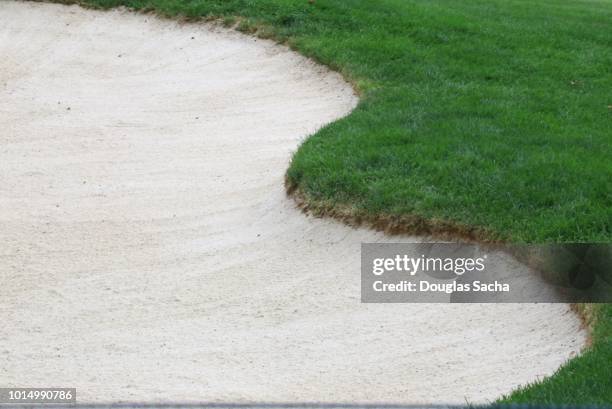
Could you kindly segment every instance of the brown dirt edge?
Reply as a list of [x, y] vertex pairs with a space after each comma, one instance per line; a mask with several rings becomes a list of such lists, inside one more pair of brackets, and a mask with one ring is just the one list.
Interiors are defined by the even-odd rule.
[[285, 187], [287, 196], [293, 199], [297, 206], [303, 213], [320, 218], [332, 218], [353, 227], [366, 227], [392, 236], [401, 235], [417, 235], [432, 239], [473, 243], [484, 245], [499, 245], [505, 243], [499, 235], [480, 227], [474, 227], [446, 220], [434, 219], [429, 219], [416, 215], [371, 214], [347, 204], [340, 204], [314, 199], [302, 190], [298, 184], [285, 177]]
[[569, 305], [574, 312], [580, 319], [583, 327], [586, 331], [588, 336], [586, 345], [583, 347], [583, 351], [593, 346], [593, 338], [592, 336], [593, 330], [597, 322], [597, 312], [598, 306], [597, 304], [583, 303], [575, 303]]
[[[504, 247], [504, 241], [491, 232], [479, 227], [472, 227], [453, 222], [433, 219], [427, 219], [413, 215], [402, 215], [370, 214], [349, 205], [344, 204], [340, 205], [310, 198], [298, 185], [285, 177], [285, 187], [287, 196], [293, 199], [299, 209], [305, 214], [321, 218], [331, 218], [353, 227], [364, 227], [384, 232], [389, 235], [415, 235], [424, 236], [428, 239], [451, 240], [472, 243], [476, 243], [489, 247]], [[581, 319], [583, 328], [588, 332], [588, 340], [583, 350], [592, 346], [592, 333], [596, 319], [596, 305], [585, 303], [572, 303], [569, 308]]]

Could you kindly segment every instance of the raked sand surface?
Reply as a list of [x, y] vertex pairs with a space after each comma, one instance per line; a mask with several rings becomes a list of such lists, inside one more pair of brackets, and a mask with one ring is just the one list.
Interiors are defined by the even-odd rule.
[[233, 401], [446, 402], [485, 401], [549, 374], [584, 346], [586, 336], [578, 319], [565, 304], [450, 305], [446, 304], [360, 304], [360, 242], [419, 240], [386, 237], [381, 234], [303, 215], [284, 193], [283, 176], [292, 152], [316, 129], [349, 113], [358, 103], [351, 87], [339, 76], [281, 46], [209, 25], [178, 23], [123, 11], [102, 12], [51, 4], [25, 3], [1, 0], [0, 9], [0, 323], [0, 386], [77, 387], [79, 401]]

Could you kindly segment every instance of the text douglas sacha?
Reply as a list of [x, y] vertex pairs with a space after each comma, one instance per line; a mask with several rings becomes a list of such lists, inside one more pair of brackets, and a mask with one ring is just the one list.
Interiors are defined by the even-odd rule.
[[455, 292], [509, 292], [510, 288], [509, 284], [496, 281], [492, 283], [487, 283], [479, 281], [475, 281], [468, 283], [459, 283], [455, 281], [444, 283], [434, 283], [424, 280], [420, 280], [419, 282], [401, 281], [394, 283], [384, 283], [381, 281], [375, 281], [373, 284], [373, 290], [377, 292], [443, 292], [449, 294]]

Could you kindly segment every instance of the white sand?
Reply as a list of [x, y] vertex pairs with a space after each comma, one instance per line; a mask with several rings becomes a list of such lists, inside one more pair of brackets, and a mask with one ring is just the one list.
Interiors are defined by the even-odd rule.
[[0, 1], [0, 386], [36, 386], [77, 387], [79, 401], [153, 400], [462, 402], [491, 399], [552, 372], [585, 344], [585, 334], [567, 305], [368, 305], [359, 303], [359, 243], [393, 239], [374, 232], [303, 216], [285, 196], [281, 182], [291, 154], [303, 139], [323, 125], [347, 114], [357, 102], [351, 88], [338, 76], [277, 45], [206, 25], [184, 25], [121, 11], [95, 12], [73, 7]]

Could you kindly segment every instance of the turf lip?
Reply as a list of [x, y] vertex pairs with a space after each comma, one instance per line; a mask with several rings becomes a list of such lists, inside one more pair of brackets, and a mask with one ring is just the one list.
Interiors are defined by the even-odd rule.
[[466, 225], [447, 220], [431, 219], [412, 214], [404, 214], [398, 215], [379, 213], [369, 213], [352, 206], [323, 201], [311, 198], [297, 183], [292, 181], [286, 175], [285, 180], [285, 188], [287, 196], [293, 199], [296, 205], [304, 214], [319, 218], [330, 218], [355, 228], [364, 227], [382, 232], [389, 236], [416, 235], [426, 239], [449, 241], [456, 241], [486, 245], [497, 245], [509, 243], [498, 234], [484, 228]]

